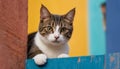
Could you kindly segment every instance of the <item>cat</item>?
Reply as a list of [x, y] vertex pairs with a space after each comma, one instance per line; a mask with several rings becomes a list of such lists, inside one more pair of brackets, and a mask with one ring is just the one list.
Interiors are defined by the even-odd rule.
[[28, 60], [30, 58], [34, 59], [35, 63], [38, 65], [43, 65], [47, 62], [47, 58], [56, 58], [69, 57], [69, 49], [68, 42], [72, 35], [73, 29], [73, 23], [75, 12], [75, 8], [74, 8], [67, 13], [68, 14], [63, 15], [59, 15], [51, 14], [48, 10], [44, 5], [41, 5], [40, 12], [40, 22], [39, 27], [37, 32], [32, 33], [28, 35], [28, 43], [27, 41], [28, 45], [27, 56]]

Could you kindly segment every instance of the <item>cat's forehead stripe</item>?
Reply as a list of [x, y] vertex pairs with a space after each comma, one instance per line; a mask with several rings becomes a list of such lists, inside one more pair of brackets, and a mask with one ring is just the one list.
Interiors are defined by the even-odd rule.
[[62, 19], [62, 17], [58, 15], [54, 15], [53, 14], [52, 19], [57, 27], [58, 24], [59, 25]]

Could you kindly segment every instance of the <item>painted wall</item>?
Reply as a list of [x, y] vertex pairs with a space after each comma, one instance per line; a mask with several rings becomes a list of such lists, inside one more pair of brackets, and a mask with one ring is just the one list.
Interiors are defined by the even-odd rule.
[[107, 15], [107, 30], [106, 32], [107, 36], [106, 34], [107, 38], [107, 53], [109, 53], [120, 52], [120, 0], [114, 0], [116, 1], [110, 0], [106, 2], [108, 3], [107, 6], [107, 12], [108, 10]]
[[89, 10], [88, 11], [89, 15], [88, 13], [89, 19], [88, 17], [89, 22], [88, 20], [89, 30], [89, 54], [94, 55], [100, 55], [101, 53], [101, 55], [105, 53], [106, 49], [106, 41], [105, 37], [106, 39], [105, 34], [103, 23], [103, 18], [101, 10], [101, 4], [105, 1], [103, 0], [88, 0], [88, 8]]

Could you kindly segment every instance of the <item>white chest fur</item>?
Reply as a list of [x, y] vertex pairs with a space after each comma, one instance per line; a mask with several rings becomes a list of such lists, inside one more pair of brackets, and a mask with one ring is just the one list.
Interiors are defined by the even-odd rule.
[[[59, 57], [57, 56], [63, 53], [68, 54], [69, 50], [69, 47], [67, 43], [63, 45], [53, 46], [48, 43], [44, 43], [42, 39], [43, 38], [39, 33], [39, 31], [36, 35], [34, 41], [36, 42], [34, 42], [39, 49], [46, 55], [47, 55], [48, 58], [54, 58]], [[47, 41], [47, 40], [46, 39], [46, 41]]]

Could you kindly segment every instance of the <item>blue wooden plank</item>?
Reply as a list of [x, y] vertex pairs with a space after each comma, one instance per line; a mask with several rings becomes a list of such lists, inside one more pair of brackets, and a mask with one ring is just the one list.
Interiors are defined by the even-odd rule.
[[39, 66], [34, 63], [34, 60], [30, 59], [26, 60], [26, 69], [104, 69], [104, 56], [102, 55], [100, 56], [93, 56], [79, 57], [75, 57], [65, 58], [61, 58], [57, 59], [59, 58], [52, 59], [48, 59], [47, 63], [43, 66]]

